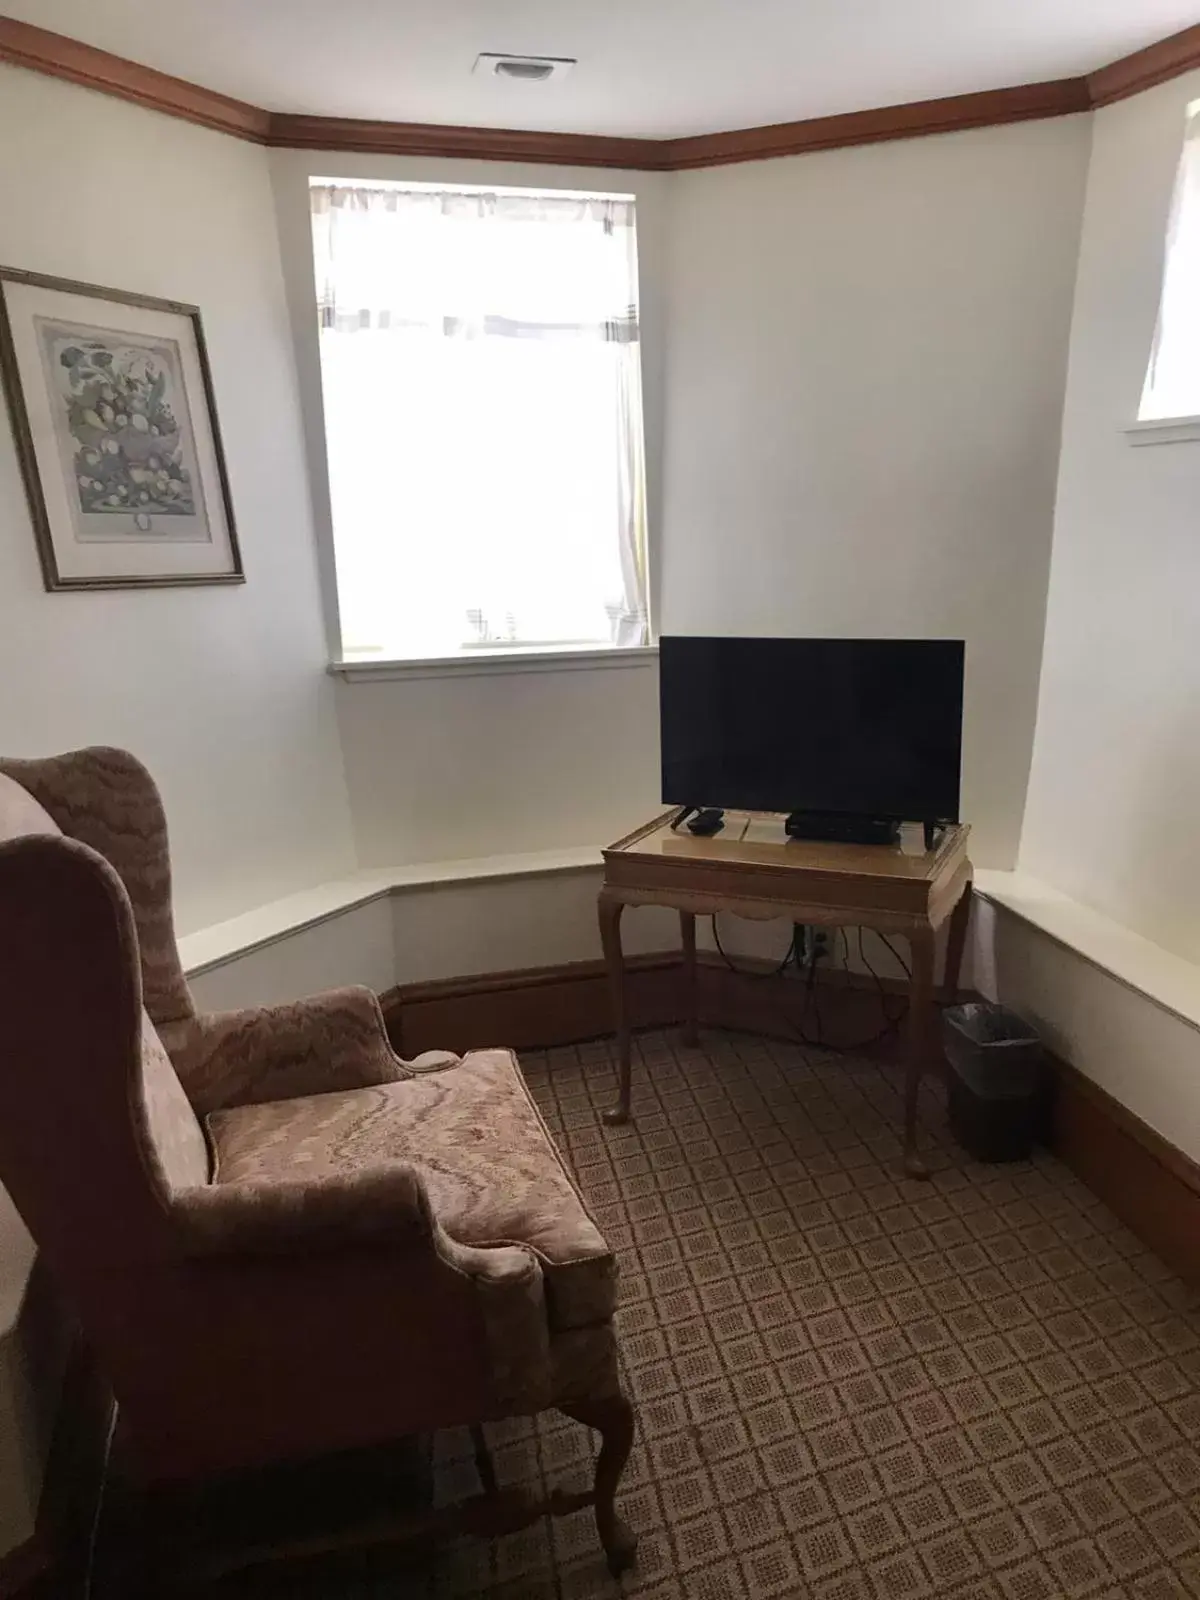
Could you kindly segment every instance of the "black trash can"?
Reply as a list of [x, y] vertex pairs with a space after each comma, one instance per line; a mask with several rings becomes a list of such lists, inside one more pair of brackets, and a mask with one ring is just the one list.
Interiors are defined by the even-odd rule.
[[951, 1129], [957, 1141], [974, 1158], [988, 1163], [1027, 1159], [1034, 1144], [1049, 1137], [1048, 1077], [1041, 1042], [1028, 1023], [1007, 1008], [983, 1001], [950, 1008], [943, 1013], [943, 1037], [948, 1064], [948, 1106]]

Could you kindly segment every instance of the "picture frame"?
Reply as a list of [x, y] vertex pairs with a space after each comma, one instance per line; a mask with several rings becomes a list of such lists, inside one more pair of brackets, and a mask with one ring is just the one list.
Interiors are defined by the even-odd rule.
[[200, 310], [192, 305], [0, 266], [0, 387], [6, 400], [47, 591], [235, 583], [245, 582]]

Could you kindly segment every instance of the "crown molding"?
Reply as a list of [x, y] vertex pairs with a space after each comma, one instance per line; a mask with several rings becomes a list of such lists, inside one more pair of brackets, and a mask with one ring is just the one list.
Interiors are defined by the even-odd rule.
[[1200, 67], [1200, 24], [1176, 34], [1094, 72], [1086, 80], [1092, 107], [1100, 107], [1142, 92]]
[[1075, 78], [981, 92], [755, 128], [673, 139], [664, 142], [667, 170], [683, 170], [807, 153], [1064, 115], [1090, 109], [1085, 81]]
[[55, 77], [257, 144], [292, 149], [504, 161], [645, 171], [679, 171], [863, 145], [1084, 112], [1143, 91], [1200, 66], [1200, 26], [1191, 28], [1088, 75], [760, 127], [664, 139], [409, 123], [273, 113], [39, 27], [0, 16], [0, 61]]
[[34, 25], [0, 16], [0, 61], [65, 80], [251, 142], [267, 144], [271, 114], [256, 107]]
[[1090, 104], [1084, 79], [1074, 78], [760, 127], [669, 139], [645, 139], [274, 114], [267, 142], [273, 146], [342, 152], [470, 158], [659, 171], [689, 170], [1088, 111]]
[[625, 137], [449, 125], [405, 123], [277, 113], [271, 116], [267, 143], [274, 147], [328, 151], [510, 161], [643, 170], [663, 170], [666, 141]]

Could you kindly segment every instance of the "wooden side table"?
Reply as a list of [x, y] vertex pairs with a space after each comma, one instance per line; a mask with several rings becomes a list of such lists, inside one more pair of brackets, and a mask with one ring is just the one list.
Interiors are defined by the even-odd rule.
[[917, 1152], [917, 1113], [921, 1077], [932, 1051], [935, 1025], [935, 934], [944, 921], [950, 921], [944, 982], [949, 995], [956, 994], [969, 917], [972, 870], [967, 854], [968, 826], [949, 826], [932, 850], [925, 851], [918, 828], [896, 846], [865, 846], [786, 839], [782, 819], [729, 813], [724, 832], [708, 839], [670, 829], [679, 812], [671, 810], [604, 850], [605, 876], [598, 903], [601, 937], [611, 985], [619, 1056], [618, 1102], [604, 1117], [611, 1124], [625, 1123], [630, 1115], [631, 1051], [620, 921], [627, 904], [675, 907], [680, 915], [686, 986], [686, 1042], [697, 1040], [696, 916], [724, 912], [757, 919], [779, 918], [823, 926], [858, 926], [906, 938], [912, 953], [906, 1056], [904, 1149], [905, 1170], [911, 1177], [929, 1176]]

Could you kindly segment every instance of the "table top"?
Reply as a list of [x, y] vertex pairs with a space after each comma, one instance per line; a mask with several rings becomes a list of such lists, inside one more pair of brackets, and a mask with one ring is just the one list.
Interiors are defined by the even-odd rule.
[[906, 824], [896, 845], [862, 845], [788, 838], [784, 829], [785, 814], [726, 812], [724, 830], [710, 837], [695, 836], [682, 827], [675, 833], [670, 826], [680, 812], [673, 808], [603, 851], [607, 862], [623, 861], [755, 871], [764, 869], [927, 884], [955, 866], [964, 854], [970, 826], [958, 823], [947, 827], [931, 851], [925, 851], [921, 825]]

